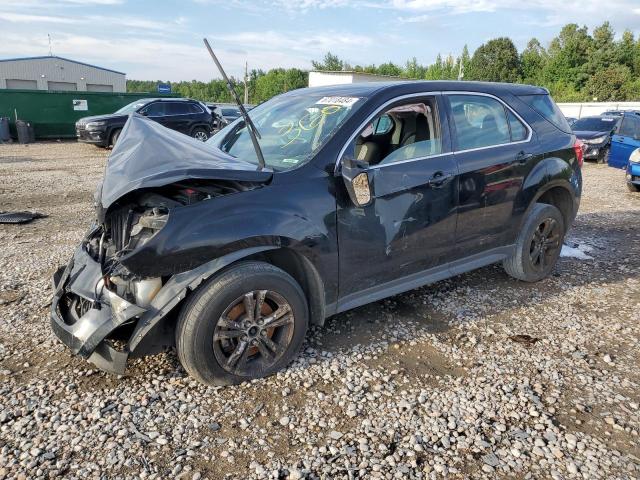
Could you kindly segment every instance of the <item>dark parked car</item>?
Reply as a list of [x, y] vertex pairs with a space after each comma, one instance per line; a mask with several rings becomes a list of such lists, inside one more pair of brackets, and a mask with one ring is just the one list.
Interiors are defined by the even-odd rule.
[[210, 137], [213, 130], [213, 118], [210, 110], [203, 104], [197, 100], [174, 98], [157, 99], [143, 99], [130, 103], [112, 114], [86, 117], [79, 119], [76, 123], [76, 133], [78, 141], [97, 145], [103, 147], [111, 146], [115, 144], [127, 120], [133, 112], [147, 117], [167, 127], [205, 142]]
[[[240, 110], [238, 106], [234, 104], [207, 104], [214, 116], [214, 122], [216, 130], [219, 130], [225, 127], [240, 117]], [[253, 105], [244, 104], [244, 108], [248, 111], [252, 109]]]
[[595, 116], [584, 117], [578, 120], [571, 125], [573, 132], [579, 140], [581, 140], [584, 146], [584, 156], [585, 160], [594, 160], [598, 163], [606, 163], [608, 158], [611, 146], [611, 136], [615, 131], [620, 122], [620, 116], [599, 115]]
[[123, 373], [128, 357], [148, 354], [165, 345], [175, 345], [182, 365], [193, 377], [207, 384], [229, 384], [268, 375], [286, 366], [296, 355], [311, 324], [322, 325], [328, 316], [499, 261], [511, 277], [532, 283], [550, 275], [558, 258], [564, 237], [578, 211], [582, 186], [582, 151], [563, 116], [544, 88], [521, 85], [462, 82], [402, 82], [356, 84], [297, 90], [276, 97], [251, 110], [250, 116], [258, 131], [265, 168], [243, 120], [230, 125], [203, 144], [189, 142], [136, 114], [131, 117], [110, 157], [101, 187], [96, 194], [97, 220], [67, 266], [56, 271], [51, 314], [53, 331], [72, 351], [106, 370]]

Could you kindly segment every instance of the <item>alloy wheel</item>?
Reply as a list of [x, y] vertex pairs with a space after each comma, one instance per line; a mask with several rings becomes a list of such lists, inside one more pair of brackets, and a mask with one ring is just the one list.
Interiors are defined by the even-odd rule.
[[531, 240], [529, 256], [531, 264], [536, 271], [544, 271], [549, 265], [553, 263], [561, 246], [560, 226], [556, 220], [552, 218], [547, 218], [542, 221], [535, 230]]
[[275, 292], [267, 290], [250, 291], [233, 301], [225, 310], [217, 322], [213, 338], [213, 348], [217, 361], [227, 372], [241, 376], [254, 376], [266, 371], [279, 361], [288, 348], [293, 338], [294, 328], [294, 318], [291, 306], [282, 296]]
[[208, 137], [207, 133], [201, 130], [199, 130], [194, 133], [193, 137], [198, 140], [203, 142], [207, 141], [209, 137]]

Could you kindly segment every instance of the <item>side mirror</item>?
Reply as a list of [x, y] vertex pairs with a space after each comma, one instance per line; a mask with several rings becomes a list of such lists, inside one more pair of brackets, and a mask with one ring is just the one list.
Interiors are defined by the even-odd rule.
[[368, 169], [368, 163], [345, 157], [342, 161], [342, 177], [351, 200], [357, 207], [363, 207], [371, 203], [372, 197], [369, 181]]

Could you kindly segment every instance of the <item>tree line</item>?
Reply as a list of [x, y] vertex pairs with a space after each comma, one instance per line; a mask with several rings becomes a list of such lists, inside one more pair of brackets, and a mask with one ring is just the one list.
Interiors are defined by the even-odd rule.
[[[493, 39], [480, 46], [471, 55], [466, 45], [459, 56], [439, 54], [434, 63], [421, 66], [414, 57], [403, 64], [389, 62], [378, 65], [352, 65], [329, 52], [320, 60], [312, 61], [313, 69], [325, 71], [352, 71], [400, 77], [408, 79], [447, 80], [457, 79], [521, 83], [526, 83], [547, 87], [557, 102], [640, 100], [640, 38], [636, 39], [631, 31], [625, 31], [618, 40], [609, 22], [605, 22], [590, 33], [586, 26], [581, 27], [576, 24], [566, 24], [545, 48], [537, 38], [532, 38], [522, 52], [518, 51], [511, 39], [503, 37]], [[285, 91], [308, 86], [308, 71], [292, 68], [278, 68], [267, 71], [251, 70], [247, 81], [250, 103], [259, 103]], [[173, 91], [181, 96], [216, 102], [231, 102], [231, 96], [222, 80], [203, 82], [194, 80], [190, 82], [172, 82]], [[134, 92], [156, 91], [158, 81], [127, 80], [127, 91]], [[234, 79], [241, 99], [244, 91], [243, 80]]]

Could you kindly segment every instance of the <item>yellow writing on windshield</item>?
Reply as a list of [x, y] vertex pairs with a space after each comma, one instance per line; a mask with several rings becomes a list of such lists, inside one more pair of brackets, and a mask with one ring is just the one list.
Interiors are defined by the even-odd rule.
[[285, 142], [281, 148], [285, 148], [296, 142], [301, 143], [305, 143], [310, 140], [302, 136], [303, 132], [315, 130], [323, 121], [325, 117], [332, 115], [341, 110], [342, 107], [337, 105], [328, 105], [319, 110], [309, 111], [296, 122], [290, 121], [279, 129], [279, 135], [283, 137]]

